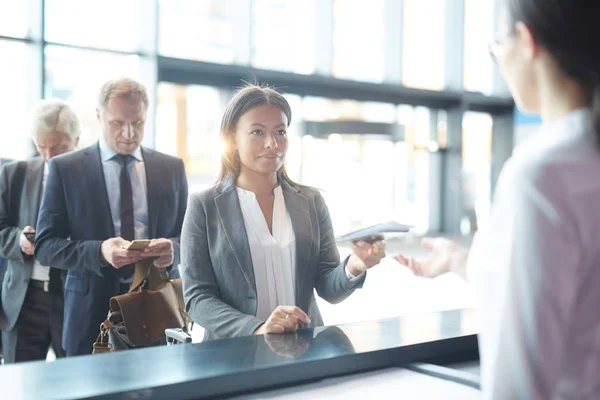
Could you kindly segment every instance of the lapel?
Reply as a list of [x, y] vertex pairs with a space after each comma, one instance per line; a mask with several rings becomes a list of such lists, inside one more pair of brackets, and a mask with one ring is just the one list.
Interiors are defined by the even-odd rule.
[[157, 206], [160, 202], [160, 182], [161, 172], [159, 163], [155, 162], [155, 155], [154, 151], [142, 147], [141, 149], [144, 165], [146, 177], [148, 217], [148, 232], [150, 238], [160, 237], [157, 232], [159, 210]]
[[256, 295], [256, 284], [252, 260], [246, 231], [243, 217], [235, 184], [235, 177], [231, 176], [226, 180], [218, 184], [217, 190], [221, 193], [214, 198], [220, 221], [235, 257], [238, 264], [249, 286], [253, 289]]
[[298, 297], [302, 291], [305, 272], [307, 271], [313, 246], [313, 229], [311, 221], [309, 202], [308, 198], [302, 194], [298, 188], [292, 186], [284, 180], [281, 184], [287, 211], [290, 217], [295, 236], [296, 244], [296, 263], [295, 282], [296, 304], [299, 304]]
[[[110, 207], [100, 152], [99, 144], [97, 143], [89, 147], [84, 150], [84, 173], [82, 177], [85, 181], [87, 186], [91, 195], [88, 198], [95, 200], [96, 210], [97, 222], [102, 225], [103, 233], [109, 237], [115, 237], [115, 232]], [[76, 190], [80, 190], [78, 187]]]
[[42, 184], [44, 169], [44, 160], [40, 157], [36, 157], [28, 162], [25, 177], [23, 194], [25, 198], [26, 206], [26, 212], [25, 217], [29, 224], [35, 228], [41, 203], [42, 193]]

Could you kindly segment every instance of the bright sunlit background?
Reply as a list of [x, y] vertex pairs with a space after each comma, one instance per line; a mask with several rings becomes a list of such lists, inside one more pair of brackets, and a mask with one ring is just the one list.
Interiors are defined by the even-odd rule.
[[[413, 88], [418, 95], [436, 98], [469, 92], [482, 98], [508, 99], [508, 93], [486, 50], [494, 35], [499, 0], [103, 0], [0, 0], [0, 159], [24, 159], [33, 152], [26, 127], [29, 112], [40, 98], [62, 98], [72, 104], [84, 125], [80, 146], [92, 145], [100, 135], [95, 113], [98, 89], [105, 80], [122, 74], [142, 81], [150, 91], [151, 105], [145, 145], [184, 159], [191, 193], [215, 183], [223, 147], [218, 134], [221, 115], [235, 88], [216, 82], [206, 82], [199, 77], [190, 78], [183, 69], [165, 81], [160, 67], [166, 59], [215, 66], [278, 71], [291, 77], [316, 75], [331, 80], [382, 85], [391, 88]], [[492, 149], [497, 121], [491, 110], [466, 108], [460, 111], [458, 125], [452, 125], [454, 111], [443, 106], [432, 108], [407, 98], [406, 103], [364, 101], [357, 98], [333, 98], [288, 92], [282, 87], [293, 110], [287, 166], [289, 174], [297, 182], [321, 188], [328, 205], [336, 234], [392, 219], [414, 226], [413, 234], [390, 241], [391, 251], [419, 252], [415, 235], [439, 230], [440, 189], [447, 165], [442, 162], [444, 152], [457, 151], [459, 166], [453, 172], [451, 189], [461, 193], [456, 211], [460, 218], [460, 229], [452, 233], [468, 244], [474, 231], [487, 221], [494, 181]], [[464, 284], [451, 276], [429, 281], [416, 278], [387, 258], [368, 278], [365, 288], [337, 307], [321, 304], [326, 323], [338, 323], [471, 305], [471, 299]], [[328, 126], [361, 126], [362, 133], [321, 129]], [[458, 143], [447, 149], [451, 126], [458, 131]], [[343, 256], [350, 250], [341, 246]], [[388, 132], [402, 132], [397, 137]]]

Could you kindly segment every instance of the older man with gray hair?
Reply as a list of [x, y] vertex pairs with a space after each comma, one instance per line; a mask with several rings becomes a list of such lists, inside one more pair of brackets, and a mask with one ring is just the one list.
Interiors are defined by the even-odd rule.
[[32, 123], [31, 137], [40, 156], [27, 160], [4, 165], [0, 173], [0, 256], [7, 260], [7, 271], [2, 285], [0, 315], [0, 324], [5, 362], [44, 360], [51, 346], [57, 357], [62, 357], [66, 354], [61, 345], [64, 303], [61, 270], [43, 265], [33, 259], [35, 228], [48, 173], [48, 161], [55, 156], [71, 151], [77, 146], [80, 134], [79, 120], [71, 108], [64, 102], [57, 100], [45, 100], [35, 110]]

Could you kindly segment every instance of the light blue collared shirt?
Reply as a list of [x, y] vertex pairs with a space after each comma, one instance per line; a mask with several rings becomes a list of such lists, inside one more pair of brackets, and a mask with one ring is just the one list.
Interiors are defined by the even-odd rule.
[[[147, 185], [145, 168], [140, 146], [131, 154], [136, 160], [128, 164], [128, 170], [131, 181], [133, 194], [134, 216], [134, 239], [149, 239], [148, 218]], [[116, 236], [121, 236], [120, 205], [120, 179], [121, 165], [119, 161], [114, 158], [117, 153], [109, 147], [102, 136], [99, 141], [102, 164], [113, 223]]]

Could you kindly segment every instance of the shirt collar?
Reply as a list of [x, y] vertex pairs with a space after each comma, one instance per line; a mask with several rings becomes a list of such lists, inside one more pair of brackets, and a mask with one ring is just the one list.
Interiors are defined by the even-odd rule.
[[528, 157], [533, 154], [541, 154], [542, 151], [555, 148], [569, 142], [581, 140], [581, 138], [589, 137], [592, 130], [589, 129], [591, 118], [591, 113], [589, 109], [583, 108], [572, 111], [561, 117], [548, 122], [544, 122], [536, 132], [515, 147], [513, 155], [524, 153]]
[[558, 139], [564, 137], [571, 138], [576, 134], [586, 133], [586, 125], [591, 121], [591, 111], [587, 108], [581, 108], [572, 111], [559, 118], [547, 123], [543, 124], [537, 136], [542, 136], [546, 139], [556, 138]]
[[[108, 146], [103, 136], [99, 140], [99, 144], [102, 162], [108, 161], [118, 154], [112, 149]], [[138, 161], [143, 161], [142, 154], [140, 145], [135, 150], [131, 155]]]

